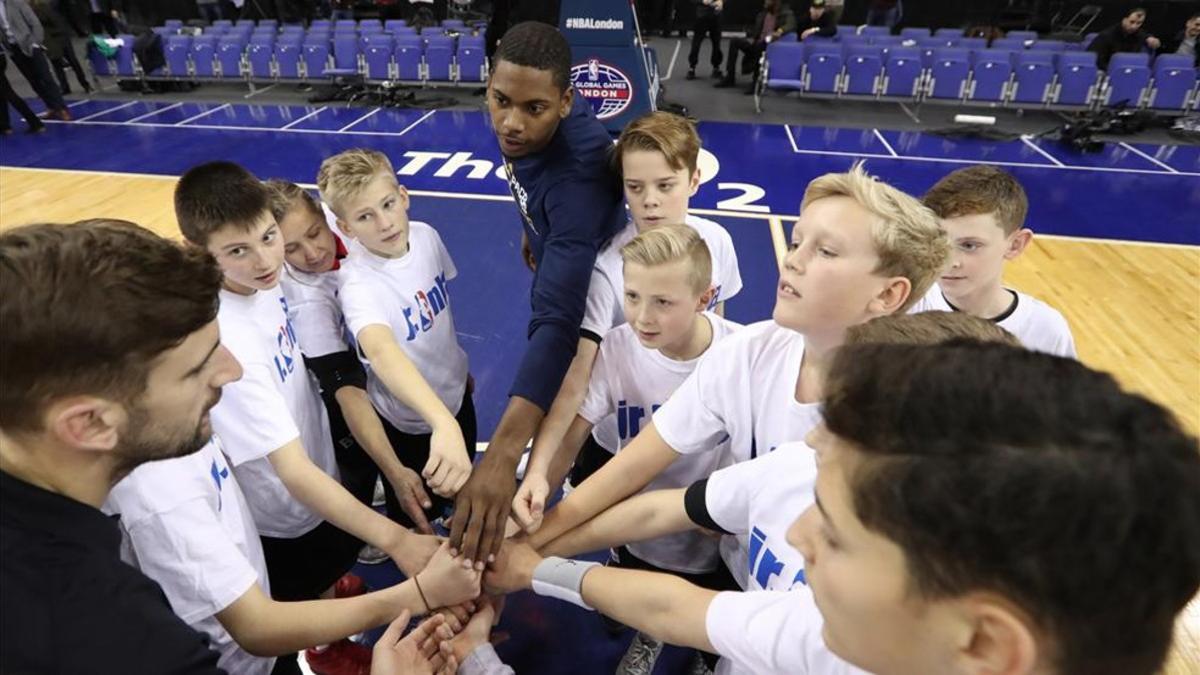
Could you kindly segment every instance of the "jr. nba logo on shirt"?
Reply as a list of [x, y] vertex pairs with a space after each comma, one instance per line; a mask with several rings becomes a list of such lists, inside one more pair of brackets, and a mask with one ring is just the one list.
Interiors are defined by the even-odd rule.
[[[631, 406], [624, 400], [619, 400], [616, 414], [619, 436], [622, 441], [631, 440], [640, 432], [641, 420], [647, 416], [645, 408], [641, 406]], [[651, 415], [660, 408], [662, 404], [653, 404], [650, 411]]]
[[287, 377], [295, 370], [297, 340], [294, 329], [288, 314], [287, 300], [281, 296], [280, 301], [283, 307], [284, 323], [280, 325], [276, 338], [278, 353], [273, 357], [281, 382], [286, 381]]
[[[767, 543], [767, 535], [757, 527], [753, 527], [749, 539], [749, 568], [755, 581], [761, 589], [771, 589], [771, 579], [782, 574], [786, 563], [778, 559]], [[791, 581], [789, 588], [798, 584], [806, 584], [804, 572], [801, 568]]]
[[404, 340], [413, 341], [420, 333], [427, 332], [433, 328], [436, 317], [444, 311], [449, 304], [449, 297], [445, 271], [435, 276], [433, 286], [427, 290], [420, 290], [414, 295], [415, 311], [416, 315], [414, 318], [414, 307], [407, 307], [403, 308], [403, 314], [408, 327], [408, 334]]
[[219, 466], [215, 459], [211, 462], [210, 474], [216, 485], [218, 496], [218, 512], [222, 509], [223, 504], [222, 487], [223, 481], [229, 477], [229, 467]]

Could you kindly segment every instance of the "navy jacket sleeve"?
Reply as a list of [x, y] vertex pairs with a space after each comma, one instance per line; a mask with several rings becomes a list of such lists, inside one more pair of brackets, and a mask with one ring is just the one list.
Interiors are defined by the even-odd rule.
[[591, 273], [613, 201], [613, 192], [600, 181], [576, 179], [562, 182], [547, 194], [545, 206], [552, 227], [545, 240], [532, 288], [532, 310], [529, 328], [529, 341], [509, 395], [523, 397], [548, 412], [568, 369], [577, 347]]

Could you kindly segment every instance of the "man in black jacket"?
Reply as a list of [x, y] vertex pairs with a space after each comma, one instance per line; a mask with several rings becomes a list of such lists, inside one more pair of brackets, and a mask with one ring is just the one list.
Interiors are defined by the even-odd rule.
[[1161, 48], [1160, 40], [1142, 29], [1146, 16], [1145, 8], [1135, 7], [1128, 12], [1120, 22], [1099, 33], [1088, 47], [1088, 50], [1097, 54], [1097, 65], [1101, 70], [1106, 70], [1113, 54], [1122, 52], [1137, 53], [1148, 47], [1151, 51]]
[[797, 22], [796, 29], [798, 39], [802, 41], [814, 35], [825, 38], [830, 38], [835, 36], [837, 32], [836, 18], [833, 12], [826, 8], [826, 0], [812, 0], [810, 6], [808, 14]]
[[729, 58], [724, 78], [713, 86], [720, 88], [732, 87], [736, 85], [736, 65], [739, 52], [743, 54], [742, 74], [753, 73], [752, 83], [746, 94], [753, 94], [759, 76], [758, 63], [769, 42], [795, 30], [796, 26], [795, 16], [791, 9], [778, 0], [764, 0], [764, 8], [757, 16], [754, 25], [745, 38], [732, 39], [729, 46]]

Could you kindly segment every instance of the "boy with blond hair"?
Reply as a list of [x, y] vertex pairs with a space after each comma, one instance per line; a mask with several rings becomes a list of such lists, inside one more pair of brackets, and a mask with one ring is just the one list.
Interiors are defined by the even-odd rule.
[[[934, 214], [915, 199], [873, 178], [857, 164], [849, 172], [823, 175], [808, 184], [783, 266], [773, 319], [748, 326], [713, 349], [627, 448], [564, 499], [530, 538], [534, 547], [541, 547], [638, 490], [682, 455], [713, 452], [728, 435], [730, 444], [721, 461], [736, 464], [771, 452], [777, 445], [803, 437], [818, 421], [823, 379], [830, 358], [842, 342], [847, 328], [876, 317], [904, 311], [924, 293], [946, 261], [948, 245]], [[747, 580], [751, 573], [749, 540], [722, 540], [723, 558], [736, 579]]]
[[[588, 377], [602, 340], [610, 330], [623, 324], [624, 271], [621, 248], [641, 233], [667, 224], [685, 224], [695, 230], [705, 242], [710, 253], [713, 293], [708, 309], [723, 317], [725, 302], [741, 291], [742, 283], [736, 252], [730, 235], [721, 225], [688, 213], [688, 202], [701, 183], [698, 161], [701, 142], [693, 124], [681, 116], [665, 112], [654, 112], [635, 119], [623, 131], [613, 151], [613, 164], [621, 179], [632, 219], [598, 255], [591, 277], [579, 344], [574, 359], [548, 415], [534, 441], [530, 462], [542, 455], [555, 453], [576, 415], [588, 387]], [[528, 528], [540, 515], [554, 484], [545, 486], [536, 474], [526, 477], [513, 502], [513, 513], [519, 523]], [[590, 441], [584, 447], [572, 476], [572, 484], [579, 485], [610, 453]]]
[[368, 367], [367, 392], [373, 406], [387, 422], [387, 436], [400, 459], [411, 466], [422, 465], [424, 476], [435, 495], [434, 513], [443, 512], [470, 474], [476, 438], [476, 420], [466, 353], [457, 341], [447, 283], [458, 273], [437, 232], [427, 224], [408, 220], [408, 191], [398, 183], [390, 161], [381, 152], [354, 148], [324, 160], [317, 179], [321, 197], [335, 214], [337, 226], [350, 240], [338, 277], [338, 297], [346, 325]]
[[[406, 526], [415, 526], [420, 532], [433, 533], [425, 510], [433, 507], [419, 474], [423, 466], [405, 467], [391, 445], [382, 422], [367, 396], [367, 374], [346, 334], [345, 323], [338, 297], [338, 280], [341, 264], [348, 252], [343, 240], [334, 232], [336, 217], [303, 188], [287, 180], [273, 179], [265, 183], [271, 194], [271, 209], [284, 240], [285, 272], [281, 281], [291, 318], [303, 349], [305, 365], [317, 378], [335, 435], [341, 439], [334, 445], [344, 485], [361, 501], [371, 504], [377, 477], [382, 473], [386, 512], [390, 518]], [[373, 560], [360, 554], [360, 561]]]
[[1033, 232], [1025, 227], [1028, 205], [1026, 194], [1019, 182], [1009, 173], [995, 166], [977, 165], [952, 172], [937, 182], [923, 198], [924, 203], [938, 215], [951, 240], [952, 248], [949, 264], [936, 283], [911, 311], [959, 311], [995, 322], [1013, 334], [1028, 348], [1061, 356], [1076, 358], [1075, 344], [1069, 327], [1062, 314], [1044, 302], [1003, 285], [1003, 266], [1021, 255], [1032, 240]]
[[[741, 327], [708, 310], [714, 293], [709, 248], [697, 231], [685, 225], [662, 225], [639, 234], [619, 249], [624, 262], [623, 294], [626, 323], [608, 332], [600, 348], [585, 399], [556, 455], [536, 455], [527, 471], [527, 478], [558, 485], [586, 440], [605, 453], [601, 465], [636, 437], [641, 424], [671, 396], [709, 349]], [[699, 533], [685, 532], [612, 549], [610, 566], [668, 572], [705, 587], [721, 589], [736, 586], [720, 562], [717, 540]], [[680, 488], [707, 476], [718, 467], [719, 453], [704, 453], [680, 458], [649, 484], [650, 489]], [[652, 665], [663, 645], [638, 633], [622, 661], [622, 666]]]

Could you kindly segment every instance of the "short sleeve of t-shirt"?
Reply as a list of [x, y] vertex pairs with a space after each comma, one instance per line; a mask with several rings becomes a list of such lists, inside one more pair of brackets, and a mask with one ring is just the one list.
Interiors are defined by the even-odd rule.
[[342, 281], [339, 296], [346, 324], [354, 337], [358, 339], [359, 333], [368, 326], [377, 324], [385, 326], [391, 326], [385, 308], [378, 299], [376, 293], [365, 280], [353, 278], [348, 269], [342, 272]]
[[428, 230], [430, 232], [432, 240], [436, 248], [436, 254], [442, 269], [445, 273], [447, 280], [454, 279], [457, 275], [457, 271], [452, 259], [441, 238], [436, 229], [429, 227]]
[[730, 355], [724, 347], [731, 344], [732, 340], [724, 340], [714, 346], [702, 357], [694, 370], [660, 409], [653, 414], [653, 421], [656, 429], [668, 446], [682, 454], [691, 454], [708, 451], [717, 447], [726, 434], [722, 410], [726, 393], [720, 371]]
[[275, 386], [268, 365], [263, 363], [248, 363], [244, 365], [242, 378], [223, 387], [221, 400], [213, 410], [211, 416], [214, 431], [222, 439], [225, 451], [232, 465], [236, 466], [265, 456], [288, 443], [299, 438], [300, 434], [285, 399]]
[[709, 606], [706, 617], [706, 627], [709, 639], [718, 653], [734, 662], [743, 670], [760, 675], [867, 675], [830, 652], [824, 643], [822, 635], [823, 620], [809, 591], [805, 588], [789, 591], [722, 592], [715, 597]]
[[[304, 355], [313, 358], [348, 351], [342, 327], [341, 312], [332, 299], [312, 297], [306, 295], [289, 301], [289, 315], [297, 334], [301, 349]], [[297, 280], [289, 283], [302, 283]]]
[[745, 462], [741, 462], [719, 470], [708, 476], [704, 494], [704, 506], [710, 519], [726, 532], [733, 534], [748, 534], [749, 513], [756, 489], [766, 478], [762, 476], [765, 463], [758, 460], [767, 459], [769, 455]]
[[222, 611], [243, 595], [259, 579], [256, 571], [217, 519], [210, 505], [201, 497], [184, 502], [167, 512], [152, 514], [131, 523], [123, 523], [134, 549], [139, 552], [138, 565], [148, 576], [159, 581], [175, 613], [187, 623], [193, 623]]
[[590, 278], [588, 292], [585, 304], [584, 317], [581, 324], [581, 331], [591, 333], [601, 338], [617, 323], [617, 318], [614, 314], [615, 308], [622, 299], [617, 298], [614, 288], [607, 276], [597, 270], [593, 270]]
[[709, 248], [712, 261], [714, 281], [720, 286], [719, 292], [714, 299], [714, 303], [725, 302], [739, 293], [743, 285], [736, 250], [729, 232], [718, 223], [690, 215], [686, 222], [701, 234]]
[[596, 358], [589, 381], [588, 389], [583, 402], [579, 409], [578, 414], [594, 426], [616, 411], [612, 405], [611, 386], [612, 374], [608, 364], [610, 356], [606, 356], [608, 342], [602, 344]]

